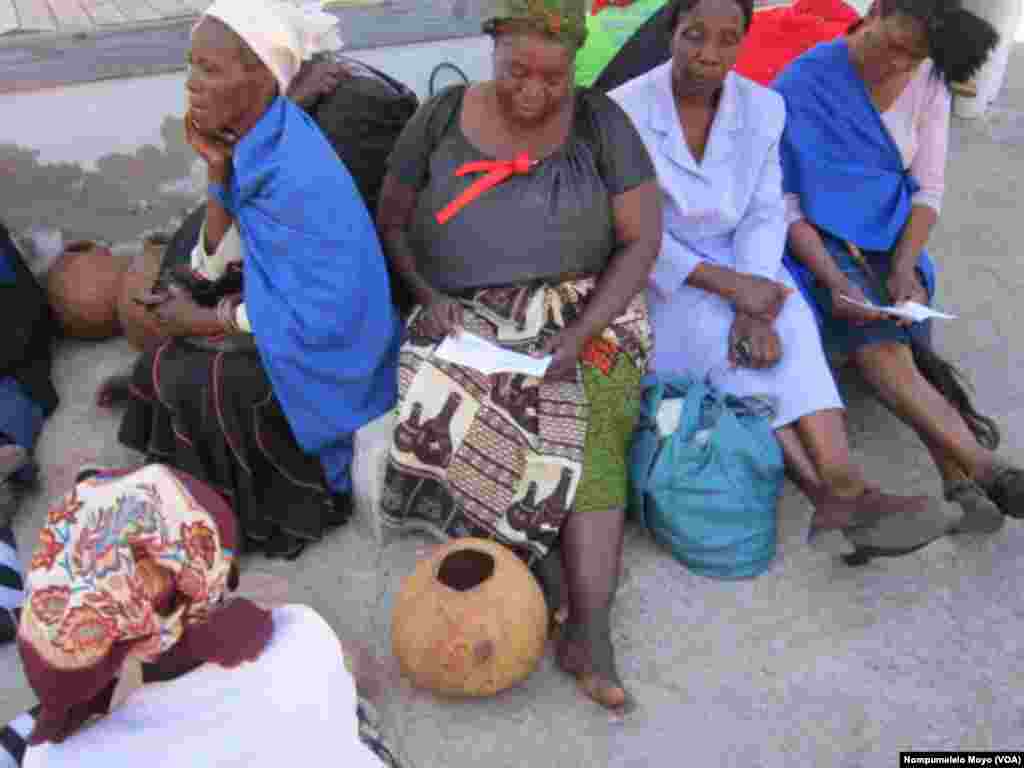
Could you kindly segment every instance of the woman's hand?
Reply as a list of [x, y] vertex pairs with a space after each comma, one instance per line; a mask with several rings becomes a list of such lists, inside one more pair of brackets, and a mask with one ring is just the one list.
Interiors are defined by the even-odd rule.
[[541, 356], [551, 355], [552, 359], [543, 379], [550, 381], [574, 381], [576, 377], [576, 367], [588, 338], [571, 328], [566, 328], [547, 339], [541, 347], [537, 354]]
[[429, 303], [424, 306], [420, 320], [422, 332], [428, 337], [441, 339], [450, 334], [457, 335], [461, 332], [463, 325], [463, 314], [462, 305], [456, 300], [438, 293]]
[[736, 313], [729, 335], [729, 347], [728, 358], [731, 365], [756, 369], [770, 368], [778, 363], [783, 353], [781, 341], [771, 322], [759, 317], [741, 313]]
[[207, 164], [210, 181], [223, 182], [230, 176], [233, 147], [238, 138], [229, 133], [225, 132], [218, 136], [209, 136], [200, 132], [191, 115], [186, 113], [184, 123], [186, 141]]
[[[910, 301], [925, 305], [929, 304], [927, 290], [921, 282], [915, 267], [912, 265], [907, 268], [896, 267], [892, 271], [887, 282], [887, 288], [893, 304], [898, 305]], [[913, 322], [905, 318], [896, 320], [900, 325], [908, 326]]]
[[732, 302], [737, 313], [760, 317], [772, 321], [778, 316], [785, 302], [793, 292], [792, 288], [780, 282], [755, 275], [737, 272], [736, 276], [737, 284]]
[[886, 317], [882, 313], [857, 306], [843, 299], [844, 296], [853, 301], [869, 304], [873, 303], [856, 284], [847, 280], [844, 284], [835, 286], [831, 289], [832, 311], [834, 317], [848, 322], [854, 325], [861, 326], [880, 321]]
[[188, 293], [177, 286], [171, 285], [166, 291], [145, 293], [136, 298], [136, 302], [146, 306], [157, 321], [162, 332], [172, 337], [189, 336], [213, 336], [224, 332], [216, 316], [216, 312], [202, 307], [195, 302]]

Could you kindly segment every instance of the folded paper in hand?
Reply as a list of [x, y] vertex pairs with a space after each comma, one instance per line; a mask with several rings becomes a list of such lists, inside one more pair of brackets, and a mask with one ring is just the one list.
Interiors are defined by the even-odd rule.
[[435, 351], [435, 356], [449, 362], [473, 368], [487, 375], [498, 373], [519, 373], [542, 379], [552, 359], [550, 355], [542, 358], [537, 358], [507, 350], [487, 340], [473, 334], [463, 331], [457, 336], [449, 335]]
[[956, 319], [956, 316], [936, 311], [924, 305], [911, 301], [893, 306], [877, 306], [873, 304], [854, 300], [842, 294], [841, 299], [851, 304], [867, 309], [898, 317], [910, 319], [915, 322], [920, 322], [932, 318], [949, 320]]

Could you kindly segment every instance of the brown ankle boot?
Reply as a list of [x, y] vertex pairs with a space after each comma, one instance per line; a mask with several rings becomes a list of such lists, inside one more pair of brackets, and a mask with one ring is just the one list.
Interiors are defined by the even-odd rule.
[[944, 536], [949, 530], [953, 521], [946, 516], [941, 501], [925, 496], [901, 497], [869, 490], [872, 497], [866, 501], [885, 511], [873, 524], [843, 531], [848, 539], [856, 548], [856, 552], [843, 558], [850, 565], [862, 565], [876, 557], [896, 557], [911, 553]]
[[[825, 492], [815, 500], [815, 516], [808, 534], [808, 541], [815, 549], [841, 555], [850, 555], [865, 549], [870, 550], [872, 556], [892, 556], [908, 553], [945, 534], [949, 526], [938, 501], [925, 496], [902, 496], [884, 493], [876, 489], [868, 489], [858, 497], [840, 497]], [[824, 536], [826, 531], [836, 531], [842, 535]]]

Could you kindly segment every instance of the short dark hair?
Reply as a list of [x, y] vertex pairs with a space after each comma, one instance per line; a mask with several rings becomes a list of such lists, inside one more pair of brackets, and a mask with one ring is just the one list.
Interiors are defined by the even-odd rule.
[[[674, 32], [679, 22], [679, 19], [682, 13], [686, 13], [694, 9], [701, 0], [670, 0], [672, 4], [669, 21], [669, 29]], [[754, 0], [734, 0], [744, 15], [744, 31], [748, 31], [752, 22], [754, 5]]]
[[929, 55], [935, 65], [935, 74], [947, 83], [967, 81], [977, 73], [999, 41], [999, 35], [990, 23], [971, 12], [963, 9], [961, 0], [876, 0], [882, 17], [902, 14], [921, 22], [925, 28]]

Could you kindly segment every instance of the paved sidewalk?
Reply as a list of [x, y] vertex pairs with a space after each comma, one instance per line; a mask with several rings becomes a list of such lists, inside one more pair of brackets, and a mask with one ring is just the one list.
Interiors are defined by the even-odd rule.
[[[549, 657], [523, 687], [483, 702], [443, 702], [408, 688], [388, 662], [390, 605], [397, 585], [430, 543], [420, 538], [401, 539], [380, 550], [362, 522], [337, 532], [293, 563], [272, 563], [254, 556], [245, 567], [288, 577], [295, 599], [308, 602], [326, 617], [356, 656], [376, 656], [385, 685], [378, 698], [387, 729], [416, 768], [462, 768], [482, 763], [490, 768], [678, 765], [858, 768], [895, 766], [900, 749], [1022, 748], [1024, 737], [1024, 524], [1012, 520], [997, 535], [943, 540], [914, 555], [853, 570], [803, 545], [809, 507], [788, 488], [780, 513], [780, 554], [771, 572], [750, 583], [718, 583], [691, 575], [632, 526], [628, 532], [625, 577], [613, 617], [622, 672], [641, 707], [622, 723], [580, 698]], [[970, 372], [982, 409], [1000, 417], [1008, 457], [1024, 463], [1024, 343], [1018, 338], [1019, 292], [1024, 285], [1019, 206], [1024, 168], [1024, 118], [1004, 110], [1024, 110], [1024, 49], [1019, 49], [997, 114], [990, 122], [955, 122], [945, 212], [932, 244], [942, 275], [937, 305], [961, 318], [938, 329], [939, 348]], [[87, 459], [121, 463], [133, 458], [115, 442], [116, 418], [91, 406], [97, 383], [131, 359], [124, 340], [99, 345], [71, 343], [62, 346], [55, 371], [64, 403], [48, 427], [39, 450], [47, 487], [24, 503], [15, 527], [27, 560], [49, 498], [69, 488], [76, 466]], [[844, 375], [855, 451], [873, 479], [885, 487], [938, 494], [939, 478], [916, 438], [878, 405], [866, 399], [856, 381]], [[0, 721], [33, 704], [13, 648], [0, 649]]]

